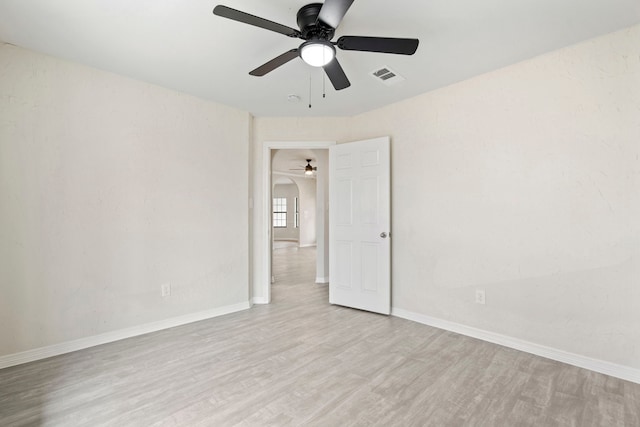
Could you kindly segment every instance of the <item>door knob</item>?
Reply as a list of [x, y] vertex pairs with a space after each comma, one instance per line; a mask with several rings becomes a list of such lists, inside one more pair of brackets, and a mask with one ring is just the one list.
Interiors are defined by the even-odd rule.
[[380, 232], [380, 236], [381, 238], [385, 238], [387, 237], [387, 233], [386, 232], [382, 232], [381, 234]]

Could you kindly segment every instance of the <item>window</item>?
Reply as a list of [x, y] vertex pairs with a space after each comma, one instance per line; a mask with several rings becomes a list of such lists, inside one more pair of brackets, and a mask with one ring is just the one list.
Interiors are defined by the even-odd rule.
[[272, 207], [273, 211], [273, 228], [287, 228], [287, 198], [273, 198], [273, 203]]
[[299, 228], [299, 210], [298, 197], [295, 197], [294, 200], [294, 226], [295, 228]]

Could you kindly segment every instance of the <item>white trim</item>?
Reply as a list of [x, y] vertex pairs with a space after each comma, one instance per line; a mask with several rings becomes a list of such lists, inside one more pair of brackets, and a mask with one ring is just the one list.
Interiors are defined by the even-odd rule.
[[253, 304], [267, 304], [270, 302], [264, 297], [254, 297], [252, 301], [253, 301]]
[[248, 301], [240, 303], [185, 315], [101, 334], [38, 348], [8, 355], [0, 356], [0, 369], [43, 359], [116, 341], [162, 330], [212, 318], [232, 313], [249, 309], [250, 305]]
[[640, 384], [640, 369], [633, 368], [601, 360], [530, 342], [504, 335], [471, 327], [453, 322], [428, 316], [398, 308], [392, 307], [391, 315], [413, 321], [430, 326], [475, 338], [550, 359], [597, 372]]
[[317, 284], [324, 284], [329, 283], [329, 278], [327, 277], [316, 277], [315, 282]]
[[264, 275], [260, 280], [261, 284], [263, 299], [268, 304], [271, 299], [271, 283], [269, 279], [272, 275], [271, 268], [271, 253], [272, 249], [271, 236], [272, 231], [271, 216], [271, 149], [327, 149], [337, 143], [333, 141], [264, 141], [263, 146], [262, 159], [263, 163], [262, 168], [263, 184], [263, 199], [262, 228], [266, 236], [262, 249], [262, 253], [258, 253], [257, 256], [262, 259]]
[[312, 243], [310, 244], [299, 245], [299, 248], [314, 247], [318, 246], [316, 245], [318, 244]]

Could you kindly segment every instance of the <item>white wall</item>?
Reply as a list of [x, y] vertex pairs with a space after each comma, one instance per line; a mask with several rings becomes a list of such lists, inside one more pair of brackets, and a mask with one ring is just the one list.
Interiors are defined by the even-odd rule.
[[[248, 301], [248, 151], [251, 121], [250, 114], [160, 88], [3, 44], [0, 53], [0, 355], [10, 354], [182, 315]], [[172, 297], [162, 299], [159, 285], [168, 282], [173, 286]]]
[[295, 227], [295, 200], [299, 195], [297, 184], [291, 183], [293, 184], [277, 184], [273, 186], [272, 197], [275, 198], [286, 198], [287, 202], [287, 228], [273, 228], [274, 240], [293, 240], [298, 241], [300, 228]]
[[329, 179], [328, 149], [322, 150], [314, 150], [316, 155], [317, 162], [316, 185], [316, 238], [317, 242], [316, 263], [316, 283], [329, 283]]
[[313, 179], [309, 179], [302, 177], [291, 177], [296, 184], [299, 190], [299, 213], [300, 217], [299, 242], [299, 247], [307, 247], [316, 245], [316, 181]]
[[[386, 135], [392, 136], [392, 252], [393, 306], [404, 311], [450, 321], [632, 368], [640, 367], [640, 92], [640, 25], [545, 55], [406, 101], [349, 119], [255, 119], [254, 156], [260, 156], [259, 144], [266, 139], [333, 139], [341, 142]], [[486, 306], [473, 304], [476, 288], [486, 289]]]

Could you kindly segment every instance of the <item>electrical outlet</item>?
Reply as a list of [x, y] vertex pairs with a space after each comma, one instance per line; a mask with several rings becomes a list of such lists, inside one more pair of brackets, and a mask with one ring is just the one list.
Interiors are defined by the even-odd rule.
[[171, 295], [171, 285], [170, 283], [166, 283], [161, 285], [161, 296], [163, 297], [167, 297]]
[[485, 296], [485, 290], [481, 289], [476, 289], [475, 296], [475, 303], [484, 305], [486, 301]]

